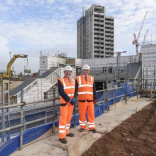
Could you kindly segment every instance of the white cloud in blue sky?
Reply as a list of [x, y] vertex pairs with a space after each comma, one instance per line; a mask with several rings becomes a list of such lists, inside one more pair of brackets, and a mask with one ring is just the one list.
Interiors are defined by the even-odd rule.
[[[67, 52], [68, 56], [76, 57], [77, 41], [77, 21], [82, 14], [82, 9], [83, 5], [86, 10], [93, 4], [101, 5], [106, 7], [106, 15], [114, 17], [115, 21], [115, 51], [123, 50], [127, 50], [127, 55], [131, 54], [135, 54], [135, 47], [132, 43], [133, 39], [133, 33], [138, 34], [142, 22], [147, 10], [148, 12], [144, 26], [142, 30], [140, 38], [141, 43], [147, 30], [150, 30], [146, 39], [156, 41], [156, 31], [155, 27], [156, 23], [156, 9], [155, 0], [130, 0], [132, 1], [124, 0], [108, 0], [110, 1], [102, 0], [68, 0], [64, 1], [60, 0], [0, 0], [0, 66], [0, 70], [5, 70], [10, 58], [9, 52], [11, 51], [12, 55], [20, 53], [21, 54], [29, 54], [29, 63], [31, 68], [33, 72], [38, 71], [39, 67], [39, 51], [48, 52], [54, 55], [57, 51], [62, 52]], [[17, 72], [23, 71], [23, 66], [24, 62], [23, 59], [17, 59], [13, 66]]]

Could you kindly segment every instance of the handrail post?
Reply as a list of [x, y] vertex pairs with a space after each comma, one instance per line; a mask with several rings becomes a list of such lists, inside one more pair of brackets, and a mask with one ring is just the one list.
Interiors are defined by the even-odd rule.
[[127, 82], [124, 84], [126, 85], [125, 90], [125, 104], [127, 104]]
[[[47, 111], [45, 111], [45, 119], [47, 116]], [[46, 125], [47, 123], [47, 119], [46, 118], [44, 122], [45, 122]]]
[[104, 92], [105, 94], [104, 89], [104, 81], [103, 84], [103, 112], [104, 114], [105, 106], [105, 99]]
[[127, 94], [125, 94], [125, 104], [127, 104]]
[[107, 86], [106, 92], [106, 96], [107, 108], [107, 112], [109, 109], [109, 104], [108, 101], [109, 103], [108, 97], [109, 99], [108, 95], [109, 97], [108, 91], [109, 93], [108, 88], [108, 78], [106, 78], [106, 88]]
[[139, 84], [139, 80], [138, 78], [138, 83], [136, 93], [137, 91], [137, 99], [139, 98], [139, 94], [138, 96], [139, 92], [139, 87], [140, 89]]
[[55, 92], [56, 87], [54, 85], [53, 90], [53, 113], [54, 117], [53, 118], [53, 122], [52, 133], [55, 133], [55, 113], [56, 115], [55, 110], [55, 99], [56, 101]]
[[[114, 101], [115, 91], [115, 86], [114, 84], [112, 90], [113, 88], [113, 105], [114, 103], [115, 99]], [[114, 81], [114, 83], [115, 83], [115, 82]]]
[[[22, 125], [23, 123], [23, 105], [24, 105], [23, 98], [23, 86], [21, 86], [21, 103], [23, 103], [23, 104], [22, 106], [21, 104], [20, 111], [21, 115], [20, 116], [20, 121]], [[23, 144], [23, 130], [24, 126], [25, 125], [21, 126], [20, 133], [20, 150], [22, 150]]]
[[153, 84], [154, 88], [154, 100], [155, 98], [155, 65], [154, 68], [154, 80]]
[[143, 70], [143, 87], [142, 96], [144, 96], [145, 84], [145, 79], [144, 72], [144, 68]]
[[[1, 80], [2, 84], [2, 97], [1, 95], [2, 101], [2, 106], [4, 106], [4, 90], [3, 77], [3, 71], [2, 74]], [[2, 108], [2, 129], [6, 128], [5, 127], [5, 121], [4, 112], [4, 108]], [[2, 132], [2, 138], [1, 139], [3, 143], [4, 141], [4, 132]]]
[[74, 106], [74, 127], [76, 127], [76, 105], [77, 101]]

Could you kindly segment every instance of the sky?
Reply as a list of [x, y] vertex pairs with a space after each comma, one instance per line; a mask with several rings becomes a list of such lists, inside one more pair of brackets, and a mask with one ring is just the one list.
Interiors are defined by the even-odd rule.
[[139, 43], [143, 43], [144, 36], [148, 30], [146, 41], [156, 41], [156, 6], [155, 4], [156, 0], [110, 0], [41, 0], [0, 0], [0, 70], [6, 70], [7, 65], [10, 59], [10, 53], [11, 57], [15, 54], [24, 54], [28, 55], [28, 62], [26, 59], [20, 58], [17, 59], [12, 66], [17, 74], [24, 71], [24, 65], [33, 72], [38, 72], [39, 68], [39, 62], [40, 50], [43, 54], [47, 54], [54, 55], [63, 52], [67, 53], [67, 56], [72, 57], [77, 57], [77, 21], [82, 15], [82, 8], [84, 7], [85, 10], [89, 9], [93, 4], [105, 6], [106, 10], [106, 15], [114, 17], [114, 21], [115, 25], [114, 29], [115, 33], [114, 48], [114, 52], [121, 51], [127, 51], [126, 55], [130, 55], [135, 54], [135, 45], [132, 44], [133, 39], [133, 35], [135, 32], [137, 37], [144, 17], [147, 11], [148, 11], [144, 25], [140, 36]]

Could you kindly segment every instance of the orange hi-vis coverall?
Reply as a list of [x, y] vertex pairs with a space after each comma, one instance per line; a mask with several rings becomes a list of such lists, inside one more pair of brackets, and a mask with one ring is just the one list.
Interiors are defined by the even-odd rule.
[[93, 100], [96, 100], [96, 93], [94, 81], [94, 77], [88, 75], [88, 77], [86, 81], [84, 75], [81, 75], [76, 77], [76, 88], [78, 96], [78, 104], [80, 117], [79, 118], [79, 123], [82, 129], [85, 129], [86, 127], [86, 112], [87, 110], [88, 122], [89, 130], [91, 130], [95, 129], [95, 125], [94, 120], [95, 120], [94, 111], [94, 105]]
[[61, 139], [66, 138], [66, 135], [69, 134], [70, 123], [73, 111], [73, 106], [69, 101], [74, 97], [75, 87], [75, 80], [72, 78], [70, 78], [70, 83], [67, 78], [63, 77], [64, 78], [59, 78], [58, 81], [58, 89], [60, 96], [60, 110], [59, 127], [59, 138]]

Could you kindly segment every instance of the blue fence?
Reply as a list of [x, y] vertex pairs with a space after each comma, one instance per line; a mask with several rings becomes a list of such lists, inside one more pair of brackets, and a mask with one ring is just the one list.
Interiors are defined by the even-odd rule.
[[[135, 86], [130, 86], [126, 83], [124, 83], [121, 88], [114, 90], [110, 90], [103, 92], [104, 91], [98, 92], [97, 93], [97, 97], [99, 105], [95, 105], [95, 117], [97, 117], [103, 114], [104, 111], [107, 110], [107, 106], [112, 105], [113, 103], [113, 95], [114, 93], [114, 103], [120, 101], [123, 95], [124, 96], [127, 95], [127, 97], [131, 97], [137, 95], [138, 88]], [[25, 130], [23, 136], [23, 145], [24, 145], [36, 139], [45, 133], [51, 128], [53, 124], [51, 123], [44, 125], [39, 127], [28, 130]], [[8, 141], [2, 143], [0, 149], [0, 156], [7, 156], [9, 155], [18, 149], [19, 149], [20, 145], [20, 139], [19, 135], [14, 138]], [[80, 124], [79, 123], [79, 114], [77, 114], [76, 117], [76, 125]], [[74, 125], [74, 117], [73, 115], [71, 122], [71, 127], [75, 126]], [[27, 120], [31, 120], [35, 115], [31, 116], [27, 116], [26, 119]], [[44, 112], [41, 112], [41, 114], [36, 114], [39, 115], [43, 116], [45, 115]], [[56, 121], [55, 123], [56, 127], [58, 125], [58, 121]], [[112, 100], [104, 101], [107, 99], [111, 99]], [[120, 95], [121, 97], [119, 97]]]

